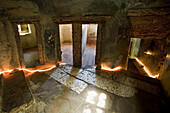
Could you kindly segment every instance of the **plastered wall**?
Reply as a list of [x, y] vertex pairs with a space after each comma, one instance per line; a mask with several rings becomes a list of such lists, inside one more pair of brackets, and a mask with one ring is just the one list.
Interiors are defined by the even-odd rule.
[[37, 47], [37, 42], [36, 33], [35, 29], [34, 24], [30, 24], [31, 32], [31, 34], [21, 35], [20, 36], [21, 44], [23, 49], [27, 49], [35, 47]]
[[61, 24], [59, 25], [60, 37], [60, 41], [61, 45], [63, 43], [72, 43], [72, 25], [70, 24]]

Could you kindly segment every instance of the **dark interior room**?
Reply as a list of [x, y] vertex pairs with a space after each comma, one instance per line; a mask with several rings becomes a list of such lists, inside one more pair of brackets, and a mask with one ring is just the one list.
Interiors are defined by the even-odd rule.
[[170, 0], [0, 0], [0, 113], [170, 113]]

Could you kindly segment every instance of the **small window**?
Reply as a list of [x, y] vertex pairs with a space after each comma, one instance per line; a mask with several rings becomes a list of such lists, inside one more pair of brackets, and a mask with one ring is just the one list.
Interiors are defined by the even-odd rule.
[[24, 35], [31, 34], [31, 29], [29, 24], [24, 24], [20, 25], [19, 23], [18, 28], [19, 35]]

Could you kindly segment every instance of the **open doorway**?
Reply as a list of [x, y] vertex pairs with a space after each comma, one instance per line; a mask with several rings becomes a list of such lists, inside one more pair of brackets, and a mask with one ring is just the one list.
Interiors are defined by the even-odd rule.
[[94, 67], [95, 65], [96, 48], [97, 34], [98, 24], [82, 24], [82, 67]]
[[60, 39], [61, 51], [61, 59], [62, 63], [70, 64], [73, 65], [73, 50], [72, 35], [72, 24], [59, 24]]
[[131, 38], [130, 41], [129, 51], [128, 56], [128, 70], [135, 73], [140, 74], [144, 74], [143, 70], [142, 70], [139, 68], [137, 67], [139, 67], [137, 63], [135, 58], [139, 57], [138, 56], [139, 51], [141, 43], [140, 45], [141, 41], [141, 39], [139, 38]]
[[166, 57], [166, 49], [162, 47], [165, 47], [163, 46], [162, 46], [164, 42], [162, 40], [158, 39], [145, 39], [135, 38], [131, 38], [131, 42], [129, 50], [128, 68], [128, 71], [130, 71], [138, 74], [147, 76], [155, 78], [155, 77], [159, 76], [160, 70], [164, 60]]
[[38, 52], [38, 48], [37, 41], [36, 32], [34, 24], [18, 24], [18, 30], [21, 44], [23, 51], [25, 63], [25, 65], [27, 68], [30, 67], [34, 67], [40, 65], [39, 61]]

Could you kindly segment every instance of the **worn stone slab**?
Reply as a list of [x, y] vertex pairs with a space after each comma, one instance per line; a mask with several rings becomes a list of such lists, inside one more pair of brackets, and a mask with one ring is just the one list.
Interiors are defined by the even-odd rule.
[[42, 101], [38, 99], [36, 101], [36, 109], [38, 113], [39, 113], [43, 112], [45, 108], [47, 105]]
[[64, 85], [68, 87], [69, 88], [70, 88], [74, 91], [79, 94], [88, 86], [88, 84], [71, 76], [59, 69], [58, 69], [55, 71], [54, 72], [51, 76], [52, 77], [59, 82]]
[[160, 87], [155, 85], [149, 84], [147, 83], [133, 78], [127, 77], [126, 81], [125, 79], [125, 84], [131, 86], [145, 91], [153, 94], [159, 96], [160, 95], [160, 91], [161, 91]]
[[42, 101], [46, 104], [50, 103], [52, 101], [57, 97], [61, 95], [63, 92], [62, 90], [65, 86], [59, 83], [59, 82], [52, 78], [51, 78], [47, 80], [38, 88], [34, 94], [35, 98], [40, 98], [41, 100]]
[[110, 79], [105, 78], [91, 72], [87, 71], [82, 71], [84, 72], [79, 73], [76, 77], [91, 84], [103, 89], [108, 91], [109, 92], [110, 92], [123, 97], [130, 97], [134, 96], [137, 92], [137, 90], [136, 89], [125, 85], [114, 81]]
[[[120, 72], [116, 73], [112, 72], [107, 73], [109, 72], [101, 71], [102, 70], [98, 71], [98, 69], [95, 73], [94, 70], [95, 69], [91, 69], [93, 70], [93, 74], [94, 73], [100, 74], [100, 76], [110, 79], [112, 79], [114, 81], [122, 83], [128, 86], [142, 90], [158, 96], [160, 95], [161, 90], [159, 86], [157, 85], [153, 85], [149, 83], [133, 78], [129, 77], [126, 75]], [[86, 69], [87, 71], [91, 71], [90, 69]], [[91, 75], [91, 79], [93, 79], [92, 77]], [[90, 83], [92, 82], [87, 81]], [[86, 77], [82, 78], [85, 79], [85, 78]], [[83, 73], [85, 73], [84, 71]], [[100, 72], [102, 73], [99, 73]]]
[[38, 84], [31, 82], [33, 81], [29, 81], [29, 84], [32, 91], [35, 91], [40, 87], [41, 83], [36, 83]]
[[15, 107], [17, 109], [21, 108], [19, 109], [26, 109], [30, 108], [33, 104], [34, 103], [33, 98], [33, 96], [32, 96], [28, 86], [26, 82], [25, 77], [23, 71], [17, 71], [19, 72], [15, 72], [7, 75], [3, 75], [2, 81], [3, 81], [2, 87], [3, 85], [2, 103], [3, 107], [2, 105], [2, 112], [10, 112], [12, 109], [15, 110]]
[[15, 108], [10, 111], [10, 113], [34, 113], [35, 111], [35, 104], [34, 100], [32, 100], [28, 103], [26, 103], [21, 106]]
[[86, 70], [97, 74], [106, 78], [111, 79], [118, 82], [124, 83], [124, 82], [126, 78], [128, 76], [119, 72], [114, 72], [99, 70], [97, 70], [93, 68], [86, 68], [88, 69], [84, 69]]
[[57, 69], [51, 74], [51, 78], [52, 77], [57, 80], [58, 80], [64, 77], [65, 76], [69, 75], [68, 74], [62, 70], [58, 68], [59, 69]]
[[112, 79], [115, 81], [123, 83], [125, 82], [127, 75], [120, 73], [116, 73], [118, 74], [114, 74]]
[[70, 65], [62, 65], [64, 66], [58, 67], [65, 72], [75, 76], [76, 75], [80, 72], [82, 72], [84, 70], [81, 68], [74, 67]]
[[[101, 71], [92, 72], [88, 69], [81, 69], [76, 71], [72, 66], [67, 67], [67, 66], [60, 68], [68, 73], [73, 73], [70, 75], [74, 75], [77, 78], [82, 80], [88, 83], [103, 89], [120, 96], [126, 97], [130, 97], [135, 95], [137, 92], [136, 88], [150, 93], [155, 95], [159, 95], [160, 93], [160, 87], [156, 86], [153, 86], [153, 85], [136, 79], [128, 77], [124, 74], [119, 72], [120, 73], [110, 72]], [[77, 69], [79, 68], [74, 68]], [[102, 73], [99, 73], [100, 72]], [[98, 75], [99, 74], [101, 75]]]

